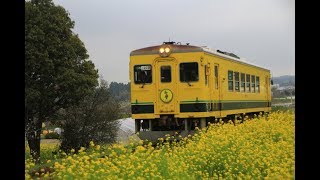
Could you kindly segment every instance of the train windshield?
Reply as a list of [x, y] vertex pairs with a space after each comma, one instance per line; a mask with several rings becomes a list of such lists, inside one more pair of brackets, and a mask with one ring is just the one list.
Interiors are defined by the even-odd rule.
[[180, 81], [183, 82], [197, 81], [199, 80], [198, 63], [194, 62], [190, 63], [181, 63], [180, 66]]
[[171, 82], [171, 67], [169, 66], [161, 66], [161, 82]]
[[140, 84], [151, 83], [152, 81], [152, 70], [151, 65], [135, 65], [134, 68], [134, 81], [136, 84]]

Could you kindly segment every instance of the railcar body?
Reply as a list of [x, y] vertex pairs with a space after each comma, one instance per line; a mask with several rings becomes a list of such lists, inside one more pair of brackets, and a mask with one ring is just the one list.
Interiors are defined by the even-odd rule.
[[131, 105], [132, 117], [135, 121], [136, 132], [139, 132], [139, 137], [144, 140], [155, 141], [160, 137], [164, 137], [166, 134], [186, 136], [189, 134], [193, 134], [196, 127], [203, 128], [207, 126], [208, 122], [212, 122], [217, 119], [229, 119], [242, 118], [246, 115], [270, 112], [271, 105], [270, 70], [245, 61], [234, 54], [199, 46], [183, 45], [172, 42], [164, 42], [163, 44], [135, 50], [130, 53], [129, 73], [131, 85]]

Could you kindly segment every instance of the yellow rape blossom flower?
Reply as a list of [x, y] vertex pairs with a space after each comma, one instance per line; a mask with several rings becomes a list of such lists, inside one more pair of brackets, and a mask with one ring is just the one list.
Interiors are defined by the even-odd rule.
[[93, 147], [94, 147], [94, 142], [92, 141], [90, 141], [90, 146]]
[[[114, 144], [106, 147], [90, 143], [91, 149], [82, 153], [67, 156], [56, 159], [53, 165], [48, 165], [49, 170], [46, 174], [42, 173], [42, 177], [54, 179], [163, 179], [294, 179], [295, 165], [294, 147], [295, 145], [294, 136], [295, 122], [293, 113], [283, 112], [275, 112], [269, 114], [268, 119], [259, 117], [236, 124], [222, 123], [213, 123], [206, 129], [194, 135], [189, 135], [182, 137], [177, 141], [166, 142], [157, 147], [152, 146], [152, 142], [148, 142], [144, 145], [139, 142], [133, 143], [131, 147], [124, 144]], [[26, 160], [25, 171], [25, 179], [37, 178], [37, 176], [31, 178], [35, 166], [32, 160]], [[161, 137], [158, 141], [165, 141]], [[43, 172], [43, 168], [38, 172]], [[47, 163], [52, 162], [48, 160]]]

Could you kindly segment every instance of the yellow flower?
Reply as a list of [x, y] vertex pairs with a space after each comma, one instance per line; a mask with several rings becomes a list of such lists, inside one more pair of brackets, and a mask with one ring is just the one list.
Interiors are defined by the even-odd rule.
[[94, 146], [94, 142], [92, 141], [90, 141], [90, 146], [93, 147]]
[[[182, 138], [176, 142], [162, 144], [158, 147], [153, 147], [151, 142], [144, 143], [144, 147], [141, 143], [132, 144], [135, 148], [121, 144], [115, 144], [105, 147], [109, 150], [103, 152], [98, 151], [103, 147], [89, 143], [95, 147], [91, 151], [70, 155], [54, 161], [54, 172], [43, 174], [42, 177], [56, 179], [70, 178], [75, 179], [150, 179], [179, 179], [182, 177], [190, 177], [190, 179], [279, 179], [294, 179], [295, 166], [294, 145], [294, 114], [278, 112], [269, 114], [268, 120], [261, 118], [254, 119], [235, 125], [226, 123], [222, 124], [213, 123], [208, 129], [193, 136]], [[31, 159], [25, 160], [25, 179], [31, 179], [30, 175], [35, 165]], [[52, 162], [47, 159], [47, 163]], [[42, 145], [41, 148], [47, 147]], [[41, 169], [40, 172], [45, 171]], [[165, 139], [161, 138], [160, 141]]]

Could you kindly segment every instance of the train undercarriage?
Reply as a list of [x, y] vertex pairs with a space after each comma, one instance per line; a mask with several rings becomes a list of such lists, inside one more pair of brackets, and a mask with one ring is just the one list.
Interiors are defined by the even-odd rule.
[[253, 113], [229, 115], [225, 117], [219, 118], [214, 117], [194, 118], [174, 118], [174, 115], [161, 115], [160, 118], [154, 119], [145, 119], [141, 120], [137, 119], [135, 121], [135, 132], [139, 132], [139, 138], [143, 140], [147, 140], [153, 142], [158, 141], [158, 138], [163, 138], [168, 134], [176, 139], [178, 139], [194, 134], [197, 128], [202, 129], [206, 128], [209, 123], [217, 123], [221, 121], [225, 123], [229, 121], [235, 123], [235, 120], [239, 120], [242, 123], [245, 119], [246, 115], [249, 119], [259, 115], [263, 115], [265, 112], [253, 112]]

